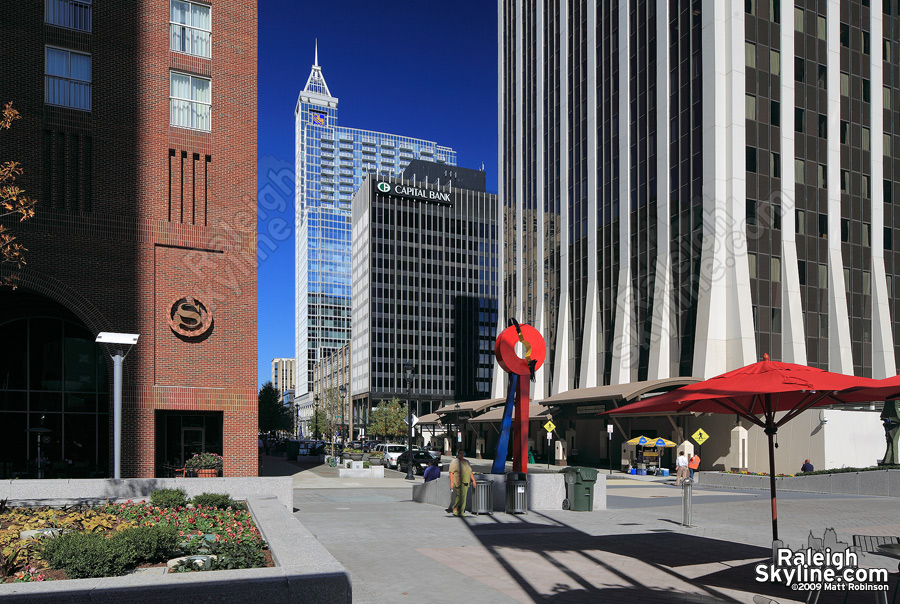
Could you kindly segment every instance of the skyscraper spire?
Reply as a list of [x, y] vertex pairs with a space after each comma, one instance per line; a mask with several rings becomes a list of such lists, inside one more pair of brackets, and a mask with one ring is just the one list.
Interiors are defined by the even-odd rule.
[[331, 94], [326, 83], [320, 66], [318, 60], [318, 47], [316, 38], [315, 47], [315, 56], [313, 65], [308, 80], [304, 89], [304, 93], [312, 93], [331, 97]]

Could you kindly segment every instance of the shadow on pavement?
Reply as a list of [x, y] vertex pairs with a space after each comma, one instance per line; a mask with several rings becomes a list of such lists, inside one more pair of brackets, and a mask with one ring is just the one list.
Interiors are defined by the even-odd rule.
[[[739, 602], [720, 588], [767, 596], [777, 602], [804, 600], [807, 594], [793, 591], [783, 585], [756, 582], [753, 568], [756, 563], [743, 561], [770, 557], [771, 551], [765, 548], [673, 532], [662, 532], [593, 536], [537, 512], [530, 512], [550, 523], [533, 523], [523, 516], [518, 522], [496, 520], [493, 524], [465, 524], [496, 561], [533, 601], [550, 602], [617, 602], [650, 601], [707, 602], [712, 601]], [[504, 553], [511, 551], [532, 553], [570, 580], [566, 583], [557, 583], [550, 594], [538, 590]], [[653, 577], [641, 578], [641, 566], [649, 567], [645, 572]], [[713, 565], [709, 572], [697, 566]], [[585, 568], [595, 569], [597, 573], [586, 573]], [[607, 578], [597, 581], [601, 571]], [[843, 601], [843, 592], [836, 601]], [[563, 559], [572, 560], [568, 565]]]

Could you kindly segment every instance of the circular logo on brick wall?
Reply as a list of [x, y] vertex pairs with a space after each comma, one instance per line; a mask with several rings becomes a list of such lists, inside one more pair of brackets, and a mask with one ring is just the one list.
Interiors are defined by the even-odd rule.
[[198, 299], [191, 297], [179, 297], [171, 305], [168, 313], [167, 322], [174, 332], [185, 337], [193, 338], [201, 336], [207, 332], [212, 325], [213, 317], [209, 309]]
[[377, 189], [381, 192], [386, 193], [390, 192], [390, 185], [385, 182], [381, 182], [377, 184]]

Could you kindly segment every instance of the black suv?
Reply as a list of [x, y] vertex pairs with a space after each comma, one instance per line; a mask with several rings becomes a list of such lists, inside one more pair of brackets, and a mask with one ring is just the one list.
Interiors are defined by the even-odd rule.
[[411, 451], [405, 451], [398, 457], [397, 464], [397, 470], [405, 473], [408, 469], [410, 454], [412, 454], [413, 466], [414, 473], [419, 474], [423, 474], [425, 469], [434, 459], [432, 455], [426, 451], [420, 450], [415, 450]]

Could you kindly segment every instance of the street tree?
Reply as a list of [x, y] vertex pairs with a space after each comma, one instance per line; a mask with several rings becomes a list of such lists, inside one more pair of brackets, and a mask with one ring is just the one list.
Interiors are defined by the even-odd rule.
[[388, 401], [381, 400], [378, 406], [371, 411], [369, 424], [371, 429], [376, 436], [391, 437], [397, 437], [406, 433], [407, 429], [405, 421], [406, 417], [406, 409], [396, 397]]
[[325, 388], [323, 393], [324, 399], [321, 408], [325, 415], [326, 421], [326, 432], [327, 438], [332, 442], [331, 453], [333, 457], [335, 453], [335, 442], [336, 438], [341, 432], [341, 427], [344, 421], [344, 415], [343, 402], [337, 387]]
[[[20, 222], [33, 217], [35, 201], [25, 195], [24, 190], [16, 184], [16, 180], [23, 172], [20, 162], [10, 160], [0, 164], [0, 219], [17, 215]], [[16, 239], [6, 224], [0, 223], [0, 263], [12, 265], [19, 269], [25, 264], [25, 253], [27, 249], [20, 243]], [[12, 102], [7, 102], [0, 115], [0, 130], [6, 130], [10, 128], [13, 122], [21, 117], [17, 110], [12, 107]], [[15, 287], [14, 279], [7, 279], [4, 283]]]
[[258, 395], [259, 431], [263, 433], [282, 431], [290, 432], [292, 428], [292, 417], [291, 410], [280, 402], [278, 392], [271, 381], [267, 381], [261, 388]]

